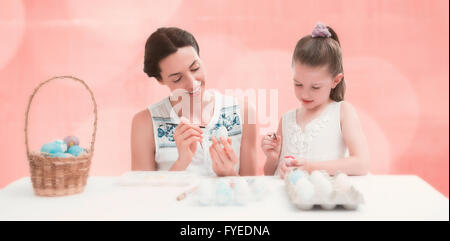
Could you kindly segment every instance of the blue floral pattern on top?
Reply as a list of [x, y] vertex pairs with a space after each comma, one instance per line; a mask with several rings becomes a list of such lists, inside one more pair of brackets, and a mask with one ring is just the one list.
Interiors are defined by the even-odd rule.
[[162, 148], [172, 147], [176, 147], [175, 139], [174, 138], [174, 134], [175, 130], [178, 125], [173, 123], [172, 119], [168, 118], [157, 117], [153, 117], [153, 119], [154, 123], [158, 126], [157, 130], [157, 134], [159, 141], [159, 147]]
[[214, 133], [216, 131], [222, 126], [226, 128], [228, 132], [228, 136], [232, 136], [241, 134], [241, 123], [239, 113], [239, 106], [237, 105], [233, 105], [235, 106], [225, 107], [221, 109], [221, 113], [219, 114], [219, 118], [217, 122], [214, 127], [210, 131], [210, 133], [211, 137]]

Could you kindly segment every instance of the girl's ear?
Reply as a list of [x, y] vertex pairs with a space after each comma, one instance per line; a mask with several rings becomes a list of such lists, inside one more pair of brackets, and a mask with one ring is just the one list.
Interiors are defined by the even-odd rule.
[[335, 88], [342, 80], [344, 76], [343, 73], [339, 73], [333, 80], [332, 84], [332, 88]]

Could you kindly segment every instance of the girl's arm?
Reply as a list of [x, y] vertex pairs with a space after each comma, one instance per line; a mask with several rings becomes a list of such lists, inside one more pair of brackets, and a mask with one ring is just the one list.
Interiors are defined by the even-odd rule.
[[346, 173], [348, 175], [367, 175], [369, 170], [370, 160], [368, 145], [364, 134], [357, 114], [353, 106], [347, 102], [343, 102], [341, 105], [341, 129], [344, 140], [349, 150], [349, 157], [336, 160], [317, 162], [306, 162], [306, 169], [310, 172], [316, 170], [324, 170], [331, 174], [335, 174], [337, 171]]
[[[281, 154], [282, 146], [282, 139], [283, 139], [281, 135], [282, 133], [282, 119], [280, 119], [278, 127], [276, 134], [280, 139], [280, 142], [279, 153], [277, 153], [276, 157], [266, 157], [266, 161], [264, 167], [264, 175], [274, 175], [276, 170], [278, 166], [279, 158]], [[277, 149], [279, 148], [274, 148]]]
[[[256, 145], [256, 133], [257, 135], [256, 123], [249, 123], [249, 119], [253, 121], [254, 117], [256, 117], [256, 114], [254, 106], [249, 104], [246, 100], [244, 103], [240, 103], [240, 109], [245, 111], [241, 111], [242, 131], [242, 135], [240, 151], [240, 167], [239, 176], [250, 176], [257, 175], [257, 168]], [[247, 113], [247, 118], [244, 117]]]
[[134, 171], [152, 171], [156, 170], [155, 155], [155, 146], [153, 132], [153, 125], [151, 116], [148, 110], [143, 110], [135, 115], [132, 121], [131, 136], [131, 169]]

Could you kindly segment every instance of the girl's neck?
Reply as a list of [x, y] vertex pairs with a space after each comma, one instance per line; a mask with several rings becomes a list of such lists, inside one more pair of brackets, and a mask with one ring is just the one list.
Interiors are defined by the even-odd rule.
[[319, 113], [324, 109], [331, 103], [334, 101], [330, 99], [329, 99], [328, 100], [311, 109], [308, 109], [303, 106], [300, 107], [301, 112], [307, 115], [314, 115]]

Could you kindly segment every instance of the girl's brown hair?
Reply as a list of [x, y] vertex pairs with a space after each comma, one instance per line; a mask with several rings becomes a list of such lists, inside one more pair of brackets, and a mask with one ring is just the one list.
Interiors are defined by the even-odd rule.
[[[297, 61], [302, 64], [314, 67], [317, 67], [327, 65], [329, 73], [334, 77], [340, 73], [343, 73], [343, 67], [341, 47], [337, 34], [330, 26], [326, 27], [331, 35], [330, 37], [312, 37], [312, 35], [308, 35], [300, 39], [297, 43], [293, 55], [292, 64]], [[337, 102], [344, 100], [345, 90], [346, 88], [344, 79], [343, 77], [339, 84], [331, 90], [330, 95], [331, 99]]]

